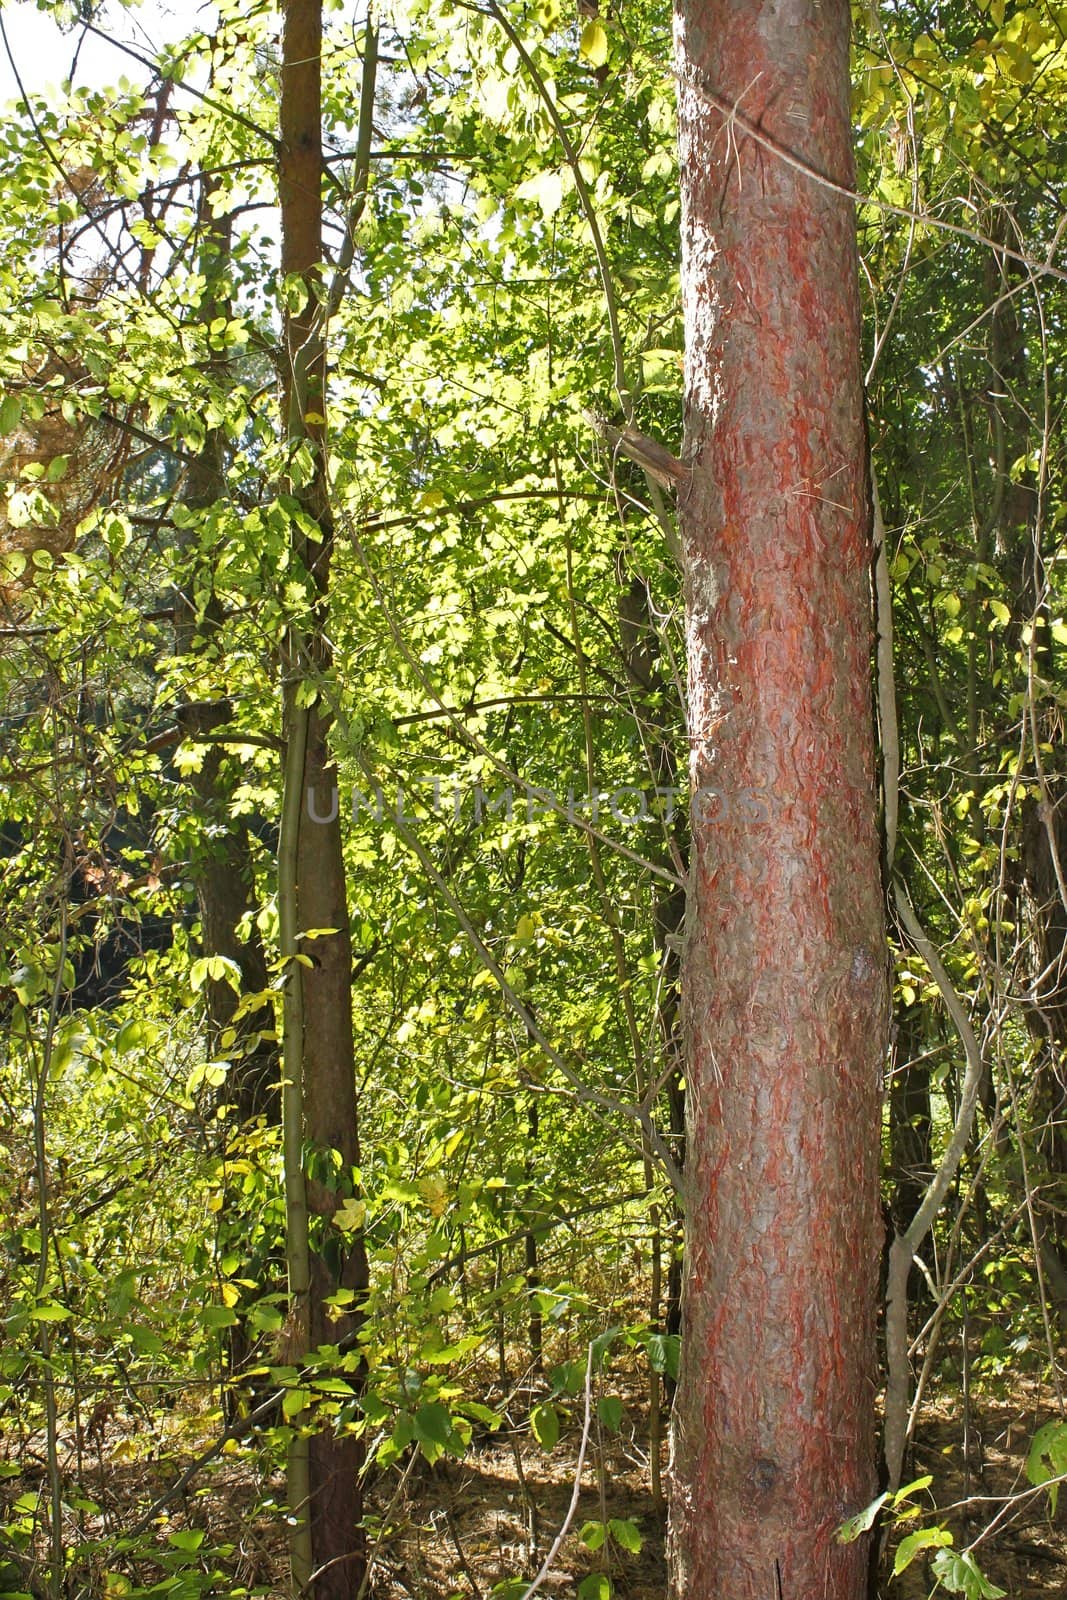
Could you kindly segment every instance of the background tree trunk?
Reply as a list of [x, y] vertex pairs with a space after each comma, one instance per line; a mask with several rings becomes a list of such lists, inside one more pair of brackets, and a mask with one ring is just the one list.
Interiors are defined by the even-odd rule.
[[837, 1544], [833, 1529], [875, 1492], [875, 1316], [881, 1232], [878, 1190], [881, 1083], [886, 1044], [887, 968], [874, 790], [870, 679], [870, 543], [854, 216], [851, 202], [782, 158], [780, 149], [840, 185], [851, 185], [847, 4], [836, 0], [815, 9], [796, 0], [756, 0], [742, 8], [684, 0], [677, 14], [687, 367], [685, 456], [694, 476], [678, 497], [686, 574], [693, 852], [683, 973], [689, 1110], [686, 1168], [688, 1221], [682, 1366], [673, 1425], [671, 1594], [681, 1600], [856, 1600], [867, 1591], [867, 1543]]
[[[204, 955], [230, 958], [241, 972], [240, 996], [227, 980], [208, 977], [205, 990], [209, 1050], [213, 1056], [223, 1052], [222, 1036], [232, 1026], [240, 998], [268, 990], [268, 970], [261, 934], [254, 920], [248, 938], [238, 937], [241, 923], [254, 906], [254, 867], [248, 821], [235, 807], [233, 791], [239, 780], [235, 764], [222, 746], [208, 747], [190, 782], [207, 823], [193, 865]], [[278, 1057], [273, 1043], [264, 1039], [248, 1049], [243, 1044], [264, 1021], [262, 1012], [237, 1023], [238, 1039], [226, 1092], [242, 1125], [259, 1116], [278, 1122]], [[227, 283], [231, 264], [233, 218], [226, 213], [216, 216], [212, 203], [217, 185], [205, 176], [198, 191], [199, 266], [205, 283], [201, 314], [206, 325], [233, 314]], [[179, 656], [214, 647], [222, 625], [221, 607], [213, 594], [201, 619], [197, 617], [197, 590], [211, 578], [205, 556], [198, 571], [193, 563], [175, 602], [175, 651]], [[181, 502], [189, 511], [204, 512], [227, 499], [227, 442], [224, 428], [207, 428], [203, 445], [188, 468]], [[177, 722], [183, 736], [196, 739], [231, 721], [233, 708], [226, 698], [179, 707]], [[222, 351], [211, 361], [210, 376], [219, 383], [225, 379], [230, 359]], [[236, 1342], [243, 1347], [244, 1328]]]

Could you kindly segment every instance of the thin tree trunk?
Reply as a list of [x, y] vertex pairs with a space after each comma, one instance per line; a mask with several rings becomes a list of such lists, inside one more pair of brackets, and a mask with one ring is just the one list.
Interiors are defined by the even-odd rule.
[[[232, 1026], [240, 997], [267, 991], [268, 982], [266, 958], [259, 929], [254, 922], [247, 940], [238, 939], [238, 929], [253, 906], [254, 871], [247, 819], [235, 813], [225, 751], [219, 746], [209, 746], [190, 780], [198, 802], [210, 821], [210, 842], [200, 848], [193, 865], [201, 928], [201, 948], [206, 956], [223, 956], [233, 961], [242, 974], [240, 996], [228, 981], [209, 977], [205, 986], [209, 1048], [212, 1054], [222, 1053], [222, 1035]], [[206, 284], [199, 314], [206, 325], [231, 312], [225, 284], [230, 264], [232, 221], [228, 215], [215, 216], [212, 201], [215, 185], [210, 177], [202, 178], [198, 199], [199, 269]], [[277, 1052], [272, 1043], [261, 1041], [246, 1049], [236, 1046], [228, 1091], [242, 1125], [260, 1114], [277, 1123]], [[175, 652], [190, 656], [210, 642], [221, 621], [219, 604], [211, 595], [201, 618], [197, 616], [197, 589], [208, 577], [206, 556], [191, 564], [175, 602]], [[222, 428], [208, 428], [200, 451], [188, 468], [182, 501], [187, 509], [203, 512], [227, 499], [226, 438]], [[181, 707], [177, 721], [183, 736], [195, 738], [229, 721], [233, 709], [225, 699]], [[263, 1017], [245, 1017], [236, 1027], [239, 1041], [252, 1036]], [[212, 359], [211, 374], [218, 381], [225, 377], [229, 359], [221, 352]]]
[[930, 1093], [930, 1069], [932, 1057], [925, 1048], [924, 1008], [915, 1004], [899, 1013], [895, 1068], [890, 1095], [890, 1176], [892, 1184], [891, 1212], [893, 1225], [898, 1233], [903, 1233], [920, 1207], [932, 1176], [932, 1117]]
[[[536, 1231], [530, 1226], [524, 1235], [524, 1258], [526, 1291], [528, 1299], [528, 1338], [531, 1369], [537, 1375], [543, 1373], [543, 1320], [538, 1294], [541, 1285]], [[528, 1180], [532, 1180], [535, 1172], [535, 1158], [539, 1137], [539, 1112], [535, 1094], [531, 1093], [527, 1109], [527, 1152], [526, 1171]], [[539, 1207], [539, 1202], [527, 1195], [525, 1205], [528, 1212]]]
[[[279, 164], [283, 273], [303, 280], [307, 299], [286, 318], [285, 395], [289, 446], [310, 453], [311, 472], [294, 474], [291, 490], [318, 531], [313, 539], [293, 528], [294, 566], [306, 574], [314, 623], [293, 628], [285, 654], [286, 731], [302, 750], [302, 760], [288, 762], [287, 785], [298, 775], [299, 793], [286, 795], [287, 850], [295, 843], [295, 942], [303, 959], [289, 961], [286, 1076], [296, 1076], [287, 1139], [288, 1167], [293, 1168], [297, 1133], [314, 1166], [303, 1174], [308, 1216], [306, 1304], [296, 1308], [295, 1329], [311, 1349], [351, 1338], [368, 1276], [362, 1230], [339, 1229], [332, 1220], [342, 1202], [354, 1194], [359, 1157], [351, 1004], [351, 952], [339, 809], [327, 803], [337, 782], [328, 747], [329, 724], [312, 692], [316, 679], [331, 667], [325, 624], [334, 530], [324, 458], [325, 370], [320, 297], [322, 256], [321, 0], [289, 0], [285, 7]], [[361, 1479], [364, 1454], [362, 1439], [324, 1427], [310, 1436], [305, 1470], [298, 1448], [290, 1463], [290, 1499], [305, 1481], [311, 1552], [299, 1535], [293, 1545], [294, 1578], [304, 1582], [309, 1555], [312, 1600], [347, 1600], [358, 1592], [366, 1571]], [[325, 1301], [340, 1289], [355, 1290], [353, 1315], [331, 1318]], [[298, 1209], [301, 1174], [290, 1171]]]
[[870, 696], [870, 519], [862, 403], [855, 225], [851, 202], [782, 158], [779, 149], [839, 185], [851, 185], [847, 5], [844, 1], [754, 0], [740, 7], [683, 0], [677, 15], [687, 364], [685, 457], [693, 479], [678, 495], [686, 580], [693, 849], [683, 973], [689, 1110], [686, 1162], [687, 1237], [681, 1377], [672, 1416], [671, 1595], [682, 1600], [859, 1600], [867, 1591], [868, 1542], [837, 1543], [834, 1528], [869, 1502], [875, 1490], [875, 1324], [881, 1223], [878, 1191], [881, 1085], [887, 1038], [887, 974]]
[[[223, 1096], [236, 1110], [232, 1123], [219, 1125], [220, 1138], [228, 1144], [238, 1130], [261, 1115], [274, 1125], [279, 1121], [278, 1052], [272, 1040], [260, 1036], [265, 1012], [236, 1016], [239, 1003], [245, 996], [268, 993], [267, 960], [259, 928], [249, 914], [254, 907], [254, 873], [249, 825], [233, 804], [235, 760], [221, 746], [208, 744], [189, 780], [204, 826], [191, 862], [200, 918], [200, 944], [205, 957], [222, 956], [233, 962], [240, 974], [239, 993], [228, 979], [208, 977], [204, 991], [209, 1055], [228, 1055], [232, 1064]], [[199, 529], [179, 534], [188, 556], [185, 573], [174, 603], [175, 655], [193, 658], [198, 651], [213, 650], [223, 611], [210, 587], [210, 555], [197, 548]], [[205, 174], [200, 181], [197, 204], [198, 267], [205, 284], [199, 312], [205, 326], [231, 313], [227, 279], [231, 265], [232, 217], [214, 212], [215, 179]], [[186, 509], [203, 513], [227, 500], [227, 442], [224, 428], [207, 428], [202, 446], [187, 470], [181, 499]], [[230, 720], [233, 710], [228, 700], [219, 698], [180, 707], [176, 721], [183, 737], [195, 740]], [[238, 1190], [229, 1184], [221, 1222], [224, 1235], [245, 1242], [249, 1233]], [[228, 1332], [230, 1378], [236, 1378], [246, 1366], [251, 1347], [247, 1322], [242, 1318]], [[277, 1286], [262, 1279], [267, 1263], [244, 1259], [237, 1277], [260, 1280], [261, 1293]], [[225, 382], [230, 362], [224, 350], [209, 357], [208, 374], [217, 383]], [[224, 1397], [229, 1416], [234, 1416], [238, 1397], [231, 1387]], [[238, 931], [247, 918], [251, 929], [244, 939]], [[223, 1042], [231, 1029], [233, 1043]]]

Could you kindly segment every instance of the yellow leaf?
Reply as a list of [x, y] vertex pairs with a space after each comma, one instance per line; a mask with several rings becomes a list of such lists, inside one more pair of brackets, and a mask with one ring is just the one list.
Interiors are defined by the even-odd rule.
[[422, 1179], [418, 1186], [420, 1194], [434, 1218], [440, 1217], [446, 1211], [448, 1194], [446, 1180], [439, 1175]]
[[602, 24], [598, 19], [592, 19], [585, 24], [580, 41], [580, 56], [596, 68], [603, 66], [607, 59], [608, 51], [608, 36]]
[[344, 1232], [352, 1232], [363, 1226], [366, 1214], [366, 1206], [364, 1202], [350, 1197], [345, 1199], [342, 1204], [333, 1215], [333, 1223], [335, 1227]]
[[996, 51], [996, 62], [1004, 76], [1021, 85], [1028, 85], [1035, 75], [1035, 64], [1028, 52], [1016, 43], [1010, 42]]

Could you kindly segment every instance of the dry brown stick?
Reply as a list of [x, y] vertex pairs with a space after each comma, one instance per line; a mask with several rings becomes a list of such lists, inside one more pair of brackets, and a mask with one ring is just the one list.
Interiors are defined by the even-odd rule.
[[657, 441], [628, 425], [620, 429], [595, 413], [586, 411], [581, 414], [590, 427], [611, 446], [613, 451], [638, 465], [655, 482], [664, 488], [676, 489], [691, 480], [691, 468]]

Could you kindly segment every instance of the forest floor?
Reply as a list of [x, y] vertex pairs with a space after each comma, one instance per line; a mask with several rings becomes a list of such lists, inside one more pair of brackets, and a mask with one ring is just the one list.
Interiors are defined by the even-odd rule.
[[[1026, 1475], [1027, 1456], [1037, 1428], [1056, 1417], [1055, 1399], [1042, 1384], [1014, 1377], [1004, 1398], [984, 1394], [974, 1401], [966, 1433], [954, 1394], [926, 1408], [910, 1454], [910, 1478], [932, 1475], [938, 1510], [900, 1527], [901, 1538], [919, 1526], [941, 1525], [953, 1532], [955, 1550], [971, 1550], [985, 1577], [1014, 1600], [1036, 1600], [1067, 1595], [1067, 1507], [1061, 1493], [1055, 1515], [1051, 1515], [1049, 1491], [1032, 1487]], [[881, 1592], [890, 1600], [924, 1600], [934, 1589], [928, 1562], [921, 1558], [896, 1579], [884, 1579]]]
[[[488, 1600], [495, 1584], [537, 1572], [571, 1509], [582, 1421], [580, 1401], [552, 1451], [541, 1450], [525, 1423], [484, 1436], [461, 1461], [443, 1458], [431, 1469], [419, 1457], [379, 1479], [370, 1492], [368, 1514], [376, 1529], [373, 1600]], [[932, 1487], [915, 1495], [916, 1516], [898, 1526], [890, 1545], [920, 1527], [940, 1525], [952, 1531], [955, 1551], [972, 1548], [986, 1579], [1014, 1600], [1042, 1600], [1067, 1593], [1067, 1505], [1050, 1517], [1048, 1492], [1031, 1488], [1024, 1469], [1034, 1431], [1052, 1416], [1047, 1390], [1016, 1378], [1009, 1398], [980, 1397], [973, 1402], [965, 1456], [962, 1420], [948, 1400], [928, 1407], [913, 1448], [909, 1477], [932, 1475]], [[663, 1519], [650, 1493], [645, 1397], [635, 1383], [624, 1396], [629, 1423], [613, 1434], [593, 1424], [577, 1503], [566, 1536], [539, 1591], [547, 1596], [573, 1597], [582, 1578], [594, 1570], [608, 1573], [616, 1600], [663, 1600], [666, 1584]], [[152, 1535], [160, 1548], [198, 1528], [206, 1535], [193, 1561], [202, 1563], [201, 1594], [286, 1595], [286, 1528], [279, 1507], [285, 1487], [254, 1449], [242, 1448], [220, 1457], [169, 1504]], [[81, 1593], [117, 1600], [134, 1584], [149, 1584], [165, 1574], [165, 1564], [154, 1574], [143, 1543], [137, 1555], [115, 1558], [114, 1541], [169, 1484], [205, 1439], [186, 1417], [159, 1460], [132, 1417], [109, 1416], [83, 1457], [82, 1493], [93, 1503], [81, 1537], [100, 1540], [101, 1556]], [[636, 1524], [642, 1543], [637, 1553], [606, 1546], [594, 1553], [578, 1536], [583, 1526], [613, 1518]], [[23, 1455], [24, 1471], [0, 1484], [6, 1510], [46, 1491], [43, 1458], [36, 1448]], [[926, 1600], [936, 1584], [923, 1554], [899, 1577], [882, 1581], [884, 1600]], [[228, 1581], [205, 1581], [212, 1568]]]
[[[548, 1456], [524, 1432], [423, 1476], [413, 1487], [393, 1542], [385, 1543], [384, 1570], [375, 1591], [384, 1600], [447, 1600], [451, 1596], [486, 1597], [501, 1578], [536, 1571], [569, 1510], [580, 1432], [575, 1426]], [[970, 1547], [999, 1513], [1002, 1521], [974, 1550], [984, 1576], [1014, 1600], [1042, 1600], [1067, 1593], [1067, 1507], [1050, 1520], [1047, 1491], [1033, 1491], [1024, 1470], [1032, 1434], [1049, 1417], [1036, 1384], [1031, 1394], [1018, 1393], [1012, 1401], [984, 1400], [975, 1406], [969, 1429], [969, 1468], [964, 1459], [960, 1421], [947, 1403], [930, 1409], [913, 1448], [911, 1478], [933, 1474], [931, 1492], [917, 1497], [920, 1515], [902, 1524], [891, 1545], [881, 1592], [888, 1600], [925, 1600], [935, 1586], [923, 1556], [896, 1579], [889, 1579], [893, 1543], [918, 1527], [937, 1523], [951, 1530], [957, 1551]], [[582, 1576], [594, 1570], [607, 1570], [619, 1600], [663, 1600], [666, 1590], [664, 1524], [648, 1489], [647, 1436], [604, 1438], [583, 1475], [583, 1488], [569, 1534], [541, 1593], [572, 1597]], [[576, 1535], [584, 1523], [613, 1517], [636, 1521], [644, 1538], [640, 1554], [619, 1553], [600, 1568]], [[536, 1507], [537, 1561], [530, 1560], [529, 1505]], [[629, 1414], [640, 1416], [641, 1395], [630, 1396]]]

